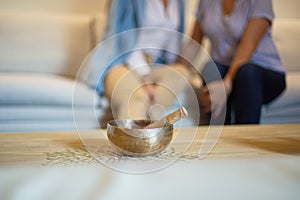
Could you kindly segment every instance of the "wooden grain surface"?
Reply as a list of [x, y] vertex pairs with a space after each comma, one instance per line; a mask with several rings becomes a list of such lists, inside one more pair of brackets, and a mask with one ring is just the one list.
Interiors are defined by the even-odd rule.
[[[209, 127], [204, 127], [184, 128], [179, 130], [175, 130], [176, 135], [169, 147], [174, 151], [182, 154], [182, 158], [193, 159], [197, 159], [199, 151], [204, 144], [217, 143], [205, 159], [225, 159], [247, 157], [258, 157], [284, 155], [300, 156], [300, 124], [291, 124], [289, 125], [251, 125], [229, 126], [224, 126], [219, 138], [215, 142], [215, 138], [211, 141], [205, 138]], [[105, 130], [94, 130], [92, 131], [85, 131], [77, 132], [73, 131], [65, 132], [42, 132], [20, 133], [0, 133], [0, 166], [17, 165], [46, 165], [50, 163], [61, 162], [73, 162], [77, 160], [83, 162], [94, 162], [93, 155], [90, 154], [90, 146], [99, 150], [107, 148], [109, 144], [105, 135]], [[109, 158], [111, 155], [107, 149], [100, 154]]]

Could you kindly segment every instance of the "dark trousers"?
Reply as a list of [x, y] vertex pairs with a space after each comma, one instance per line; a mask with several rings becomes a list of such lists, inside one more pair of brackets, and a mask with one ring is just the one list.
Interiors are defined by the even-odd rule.
[[[286, 87], [285, 74], [263, 68], [259, 66], [254, 64], [249, 63], [241, 66], [237, 72], [234, 80], [233, 85], [232, 92], [228, 99], [227, 104], [226, 115], [225, 120], [225, 124], [259, 124], [260, 120], [261, 112], [262, 105], [269, 103], [277, 97], [283, 92]], [[223, 65], [219, 63], [208, 63], [204, 68], [201, 74], [206, 84], [212, 81], [219, 80], [225, 76], [228, 70], [228, 66]], [[212, 69], [217, 67], [220, 74], [216, 74]], [[234, 113], [234, 117], [230, 116]]]

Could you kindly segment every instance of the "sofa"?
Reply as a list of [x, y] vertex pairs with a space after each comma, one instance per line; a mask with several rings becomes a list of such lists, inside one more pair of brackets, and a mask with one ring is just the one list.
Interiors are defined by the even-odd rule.
[[299, 62], [300, 32], [300, 19], [294, 18], [278, 18], [274, 20], [273, 29], [273, 37], [276, 45], [280, 54], [282, 61], [285, 66], [287, 70], [287, 74], [286, 78], [287, 84], [287, 88], [285, 92], [278, 98], [273, 102], [268, 105], [264, 106], [262, 112], [262, 116], [261, 123], [267, 124], [278, 123], [300, 123], [300, 66]]
[[[80, 68], [85, 59], [98, 43], [105, 25], [105, 13], [92, 14], [53, 12], [16, 11], [8, 10], [0, 10], [0, 115], [0, 132], [29, 131], [44, 131], [96, 129], [102, 127], [102, 122], [111, 118], [107, 116], [108, 104], [106, 99], [99, 96], [89, 82], [80, 78]], [[273, 25], [275, 41], [284, 63], [288, 70], [287, 77], [287, 89], [277, 100], [263, 107], [261, 123], [265, 124], [280, 123], [300, 123], [300, 65], [298, 61], [300, 42], [300, 21], [299, 16], [285, 17], [276, 19]], [[197, 125], [190, 122], [194, 119], [187, 119], [184, 125]], [[192, 10], [187, 19], [191, 25]], [[195, 8], [191, 4], [188, 8]]]
[[92, 129], [99, 128], [97, 116], [101, 115], [100, 98], [91, 87], [84, 83], [76, 80], [76, 74], [83, 60], [95, 46], [95, 42], [92, 25], [94, 21], [94, 17], [78, 14], [71, 14], [53, 13], [0, 11], [0, 18], [0, 118], [0, 131], [4, 132], [11, 131], [28, 131], [59, 130]]

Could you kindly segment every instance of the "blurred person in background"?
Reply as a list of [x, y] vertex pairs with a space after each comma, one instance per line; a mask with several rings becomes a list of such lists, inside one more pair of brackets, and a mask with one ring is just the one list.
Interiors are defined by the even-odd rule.
[[[189, 76], [189, 72], [186, 67], [178, 62], [178, 56], [174, 52], [178, 52], [181, 47], [181, 34], [176, 33], [184, 33], [185, 7], [185, 0], [111, 0], [109, 8], [109, 12], [107, 25], [104, 40], [113, 35], [138, 28], [155, 28], [148, 31], [137, 31], [136, 34], [129, 34], [124, 38], [117, 38], [112, 51], [102, 52], [104, 55], [113, 54], [120, 57], [107, 67], [104, 73], [103, 79], [99, 81], [98, 87], [98, 91], [104, 94], [111, 102], [112, 111], [116, 119], [125, 119], [129, 118], [136, 119], [155, 119], [160, 118], [163, 113], [174, 101], [177, 95], [185, 89], [185, 81]], [[126, 45], [131, 45], [132, 40], [137, 49], [125, 55], [120, 55], [121, 49]], [[142, 48], [138, 47], [149, 46], [156, 46], [156, 49]], [[150, 109], [152, 105], [159, 105], [159, 109]]]
[[[199, 94], [200, 100], [200, 108], [206, 114], [208, 118], [216, 119], [222, 115], [225, 116], [225, 124], [258, 124], [260, 120], [261, 109], [263, 104], [268, 104], [281, 94], [284, 90], [286, 86], [285, 77], [286, 72], [272, 38], [272, 23], [274, 18], [274, 14], [272, 4], [272, 0], [200, 0], [193, 31], [192, 38], [201, 44], [204, 35], [209, 39], [211, 44], [210, 55], [214, 62], [207, 63], [200, 75], [204, 78], [204, 84]], [[213, 72], [213, 67], [217, 67], [220, 74], [219, 79]], [[234, 117], [230, 116], [234, 112]]]

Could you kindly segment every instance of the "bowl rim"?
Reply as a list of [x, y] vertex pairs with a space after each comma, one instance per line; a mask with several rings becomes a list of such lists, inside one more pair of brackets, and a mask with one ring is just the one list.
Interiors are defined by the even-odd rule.
[[[113, 123], [129, 121], [132, 122], [140, 122], [144, 121], [145, 123], [145, 121], [150, 122], [155, 122], [155, 121], [140, 119], [135, 120], [131, 119], [118, 119], [116, 120], [111, 120], [107, 122], [107, 127], [109, 126], [119, 128], [131, 130], [149, 130], [164, 129], [170, 127], [174, 128], [173, 127], [173, 124], [168, 124], [160, 127], [150, 128], [142, 128], [144, 127], [138, 128], [131, 128], [119, 126], [112, 124]], [[139, 126], [138, 123], [137, 126]]]

